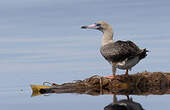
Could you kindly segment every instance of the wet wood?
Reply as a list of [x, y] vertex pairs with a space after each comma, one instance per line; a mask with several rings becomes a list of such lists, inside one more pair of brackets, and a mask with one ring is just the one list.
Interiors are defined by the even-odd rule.
[[51, 87], [43, 88], [39, 89], [38, 91], [43, 94], [46, 93], [69, 93], [88, 94], [92, 95], [109, 94], [126, 94], [124, 95], [133, 94], [140, 95], [159, 94], [170, 94], [170, 73], [162, 72], [149, 72], [145, 71], [145, 72], [138, 73], [131, 75], [127, 76], [123, 75], [120, 75], [120, 77], [112, 79], [110, 79], [99, 76], [96, 75], [86, 79], [82, 80], [78, 80], [74, 82], [61, 84], [60, 85], [58, 84], [53, 83]]

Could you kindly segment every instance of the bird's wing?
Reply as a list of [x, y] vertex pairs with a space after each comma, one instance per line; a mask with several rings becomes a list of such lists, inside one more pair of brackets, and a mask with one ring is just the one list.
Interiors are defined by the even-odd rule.
[[109, 61], [115, 62], [119, 62], [125, 60], [127, 58], [133, 57], [137, 55], [141, 50], [139, 49], [137, 45], [130, 41], [118, 41], [116, 42], [107, 44], [101, 47], [100, 51], [104, 58]]

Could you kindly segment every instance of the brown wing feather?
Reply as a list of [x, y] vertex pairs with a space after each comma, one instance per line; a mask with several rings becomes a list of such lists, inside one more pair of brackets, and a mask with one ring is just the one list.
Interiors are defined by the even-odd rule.
[[138, 46], [137, 45], [130, 41], [118, 41], [116, 42], [107, 44], [101, 47], [100, 51], [104, 58], [109, 61], [116, 62], [122, 61], [126, 59], [126, 58], [130, 58], [135, 56], [142, 51], [138, 48]]

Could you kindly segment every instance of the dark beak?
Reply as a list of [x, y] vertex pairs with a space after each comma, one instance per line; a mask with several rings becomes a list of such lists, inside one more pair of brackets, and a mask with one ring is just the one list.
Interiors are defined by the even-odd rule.
[[81, 26], [82, 29], [87, 29], [87, 26]]
[[95, 24], [92, 24], [90, 25], [80, 27], [83, 29], [98, 29], [100, 27]]

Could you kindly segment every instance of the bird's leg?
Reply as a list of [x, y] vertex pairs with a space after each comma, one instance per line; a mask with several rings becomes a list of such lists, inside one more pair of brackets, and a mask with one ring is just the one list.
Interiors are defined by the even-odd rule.
[[128, 76], [128, 69], [126, 69], [125, 75]]
[[115, 93], [113, 96], [113, 103], [116, 104], [117, 102], [117, 98]]
[[116, 64], [112, 63], [112, 76], [108, 76], [104, 78], [115, 78], [116, 68]]
[[129, 95], [126, 95], [128, 101], [129, 99], [130, 101]]

